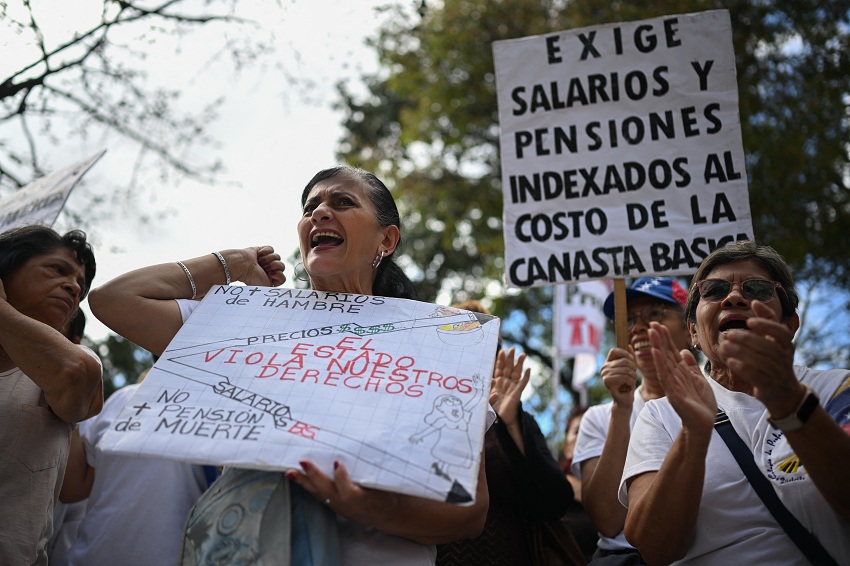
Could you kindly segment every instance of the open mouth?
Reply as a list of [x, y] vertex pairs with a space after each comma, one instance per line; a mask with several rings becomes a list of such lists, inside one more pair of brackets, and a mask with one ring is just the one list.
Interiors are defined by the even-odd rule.
[[650, 350], [651, 348], [651, 342], [648, 340], [638, 340], [634, 342], [633, 341], [632, 346], [635, 352]]
[[336, 246], [341, 244], [344, 240], [340, 235], [334, 232], [326, 231], [314, 233], [311, 240], [311, 247], [314, 248], [320, 246]]
[[722, 323], [719, 327], [719, 332], [725, 332], [729, 330], [738, 329], [749, 330], [745, 320], [741, 319], [736, 319], [734, 320], [729, 320]]

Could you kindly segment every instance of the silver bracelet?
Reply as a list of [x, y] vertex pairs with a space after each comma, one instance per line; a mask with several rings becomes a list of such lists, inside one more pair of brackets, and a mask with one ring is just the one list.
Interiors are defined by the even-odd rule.
[[226, 279], [225, 285], [229, 285], [231, 282], [231, 278], [228, 266], [222, 254], [217, 251], [212, 252], [212, 254], [216, 256], [221, 263], [223, 267], [225, 273]]
[[186, 275], [191, 286], [192, 291], [192, 295], [191, 299], [196, 299], [197, 294], [197, 290], [195, 282], [192, 275], [189, 270], [182, 261], [177, 260], [176, 263], [182, 268]]

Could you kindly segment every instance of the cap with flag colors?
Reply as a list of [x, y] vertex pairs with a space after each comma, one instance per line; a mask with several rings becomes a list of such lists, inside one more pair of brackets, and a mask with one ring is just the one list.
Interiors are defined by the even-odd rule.
[[[638, 296], [643, 295], [652, 297], [662, 301], [680, 305], [684, 308], [687, 298], [688, 292], [679, 282], [674, 279], [663, 277], [642, 277], [634, 281], [630, 288], [626, 289], [626, 296], [627, 302]], [[603, 311], [606, 317], [610, 319], [614, 319], [614, 293], [612, 292], [606, 299], [603, 306]]]

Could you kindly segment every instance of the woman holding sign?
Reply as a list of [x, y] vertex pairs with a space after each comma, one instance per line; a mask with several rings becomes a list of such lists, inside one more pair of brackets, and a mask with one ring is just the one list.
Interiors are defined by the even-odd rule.
[[650, 331], [654, 358], [667, 398], [648, 402], [634, 427], [620, 490], [621, 501], [629, 506], [624, 533], [649, 564], [846, 564], [850, 562], [850, 433], [850, 372], [842, 370], [819, 371], [793, 365], [794, 347], [792, 340], [800, 322], [797, 312], [798, 299], [790, 269], [773, 249], [750, 242], [740, 242], [715, 250], [703, 261], [693, 280], [685, 311], [692, 343], [708, 357], [707, 380], [689, 351], [676, 349], [668, 329], [654, 322]]
[[[197, 504], [186, 526], [182, 564], [199, 564], [214, 555], [218, 561], [256, 563], [290, 556], [292, 564], [433, 564], [436, 555], [435, 544], [477, 535], [482, 530], [488, 504], [488, 492], [482, 459], [474, 505], [462, 506], [360, 487], [351, 481], [343, 462], [335, 462], [333, 476], [326, 475], [308, 460], [301, 463], [302, 469], [281, 473], [229, 468]], [[354, 168], [338, 167], [318, 172], [302, 191], [302, 217], [298, 224], [301, 256], [313, 290], [404, 298], [413, 298], [412, 284], [391, 258], [400, 244], [400, 219], [394, 200], [385, 185], [376, 176]], [[237, 279], [249, 285], [279, 286], [285, 280], [280, 256], [270, 247], [223, 251], [181, 262], [151, 266], [122, 275], [91, 293], [92, 312], [112, 329], [154, 353], [161, 354], [197, 304], [196, 300], [215, 286]], [[241, 518], [239, 526], [224, 535], [218, 523], [236, 504], [258, 500], [264, 501], [257, 516]]]

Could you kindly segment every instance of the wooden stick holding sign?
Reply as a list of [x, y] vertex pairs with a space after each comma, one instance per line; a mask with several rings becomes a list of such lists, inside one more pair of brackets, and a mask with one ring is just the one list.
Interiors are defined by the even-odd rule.
[[[629, 345], [628, 334], [629, 334], [626, 289], [625, 280], [621, 278], [614, 279], [614, 306], [616, 342], [617, 347], [628, 350]], [[619, 390], [622, 393], [626, 393], [631, 390], [631, 386], [625, 383], [620, 385]]]

